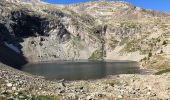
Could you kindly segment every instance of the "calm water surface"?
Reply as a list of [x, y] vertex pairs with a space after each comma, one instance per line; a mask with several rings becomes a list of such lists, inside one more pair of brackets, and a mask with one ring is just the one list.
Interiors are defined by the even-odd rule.
[[52, 80], [58, 80], [62, 79], [69, 80], [80, 80], [93, 79], [97, 79], [105, 77], [109, 75], [124, 74], [135, 74], [140, 73], [138, 65], [136, 62], [131, 62], [127, 61], [121, 62], [117, 61], [111, 62], [103, 62], [97, 61], [99, 62], [85, 61], [79, 61], [75, 62], [67, 61], [57, 61], [59, 62], [47, 63], [43, 63], [27, 64], [27, 65], [22, 67], [21, 70], [32, 74], [37, 75], [43, 76], [47, 79]]

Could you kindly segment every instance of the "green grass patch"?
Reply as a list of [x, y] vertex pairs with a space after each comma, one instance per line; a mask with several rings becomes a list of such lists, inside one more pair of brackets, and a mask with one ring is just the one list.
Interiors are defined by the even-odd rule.
[[127, 22], [129, 21], [125, 22], [127, 21], [123, 22], [120, 23], [120, 27], [127, 28], [132, 28], [136, 29], [140, 28], [140, 25], [138, 23], [130, 22], [131, 21]]
[[105, 81], [105, 84], [109, 84], [109, 85], [114, 87], [114, 85], [119, 85], [117, 86], [121, 85], [121, 84], [119, 80], [109, 80]]
[[126, 44], [124, 48], [124, 51], [129, 52], [134, 52], [142, 49], [140, 48], [139, 44], [139, 41], [141, 40], [137, 39], [135, 40], [130, 40], [132, 41], [129, 40]]
[[109, 41], [109, 46], [112, 50], [115, 49], [115, 48], [119, 42], [118, 40], [114, 39], [114, 37], [112, 37]]
[[102, 50], [97, 50], [92, 53], [92, 55], [87, 59], [92, 60], [103, 60], [103, 55]]
[[126, 43], [128, 43], [129, 39], [130, 38], [126, 37], [124, 38], [123, 38], [119, 44], [121, 46], [125, 44]]
[[170, 68], [168, 69], [166, 69], [156, 72], [155, 75], [160, 75], [164, 73], [169, 73], [170, 72]]

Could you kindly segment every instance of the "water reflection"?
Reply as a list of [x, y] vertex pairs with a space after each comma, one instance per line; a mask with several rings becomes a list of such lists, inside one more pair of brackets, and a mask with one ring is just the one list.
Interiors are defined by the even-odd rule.
[[132, 74], [139, 73], [139, 67], [138, 67], [136, 62], [93, 62], [89, 61], [83, 62], [85, 61], [81, 62], [80, 61], [78, 62], [61, 61], [59, 62], [49, 63], [45, 63], [29, 64], [25, 66], [22, 67], [21, 70], [27, 72], [37, 75], [44, 76], [48, 79], [50, 80], [59, 79], [73, 80], [96, 79], [104, 77], [108, 75], [123, 74]]

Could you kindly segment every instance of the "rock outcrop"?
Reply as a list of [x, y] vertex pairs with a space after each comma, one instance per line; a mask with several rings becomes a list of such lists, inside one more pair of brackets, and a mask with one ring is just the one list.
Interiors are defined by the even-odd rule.
[[[164, 62], [160, 67], [165, 65], [165, 63], [170, 59], [168, 47], [169, 47], [170, 30], [169, 26], [170, 22], [170, 14], [162, 12], [156, 11], [146, 10], [129, 4], [125, 2], [90, 2], [82, 4], [66, 5], [55, 5], [47, 4], [39, 2], [39, 1], [35, 3], [31, 1], [15, 1], [18, 3], [14, 3], [14, 0], [6, 0], [0, 2], [0, 13], [1, 11], [0, 20], [0, 43], [2, 44], [6, 42], [15, 46], [19, 49], [21, 53], [27, 60], [31, 62], [59, 60], [59, 59], [70, 60], [86, 59], [95, 60], [105, 60], [109, 59], [114, 60], [134, 60], [140, 62], [144, 66], [152, 66], [154, 69], [158, 64], [154, 61], [160, 60]], [[168, 68], [170, 65], [166, 65]]]

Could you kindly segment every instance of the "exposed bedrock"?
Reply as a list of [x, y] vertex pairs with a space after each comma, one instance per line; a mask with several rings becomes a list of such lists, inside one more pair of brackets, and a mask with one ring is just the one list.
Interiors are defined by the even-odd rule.
[[[165, 63], [170, 59], [168, 55], [170, 53], [169, 46], [170, 30], [169, 23], [170, 14], [162, 12], [147, 10], [140, 8], [124, 2], [91, 2], [83, 4], [69, 5], [53, 5], [35, 2], [24, 2], [14, 3], [10, 1], [2, 1], [0, 4], [0, 43], [18, 53], [26, 59], [29, 62], [49, 61], [62, 60], [77, 60], [81, 59], [98, 60], [131, 60], [140, 62], [144, 66], [155, 68], [160, 67], [158, 68], [164, 69], [163, 65], [169, 67], [170, 65]], [[165, 62], [163, 63], [154, 63], [158, 61]], [[100, 6], [105, 5], [104, 8]]]

